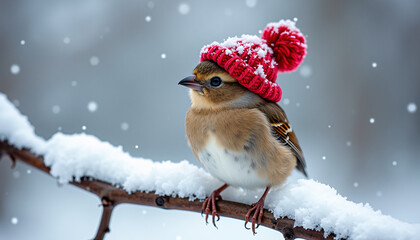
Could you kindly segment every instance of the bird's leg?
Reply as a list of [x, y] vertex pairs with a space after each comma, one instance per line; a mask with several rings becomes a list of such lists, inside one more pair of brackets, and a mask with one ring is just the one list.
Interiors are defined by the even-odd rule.
[[[258, 202], [252, 204], [253, 207], [249, 210], [245, 217], [245, 228], [248, 229], [250, 229], [246, 227], [249, 220], [250, 215], [254, 212], [252, 219], [252, 228], [253, 234], [256, 234], [255, 229], [256, 228], [255, 226], [257, 219], [258, 221], [258, 227], [261, 223], [263, 215], [263, 211], [264, 203], [266, 197], [271, 187], [272, 186], [268, 186], [265, 191], [263, 195], [261, 197]], [[257, 218], [258, 216], [258, 220]]]
[[216, 200], [221, 200], [222, 198], [220, 194], [223, 190], [224, 190], [229, 186], [228, 184], [224, 184], [224, 185], [217, 189], [213, 191], [211, 195], [203, 202], [202, 209], [202, 215], [205, 211], [206, 215], [206, 219], [205, 217], [206, 223], [208, 223], [208, 217], [211, 210], [212, 210], [212, 219], [213, 225], [217, 228], [216, 224], [215, 223], [215, 219], [216, 215], [218, 217], [217, 221], [221, 218], [217, 212], [216, 205]]

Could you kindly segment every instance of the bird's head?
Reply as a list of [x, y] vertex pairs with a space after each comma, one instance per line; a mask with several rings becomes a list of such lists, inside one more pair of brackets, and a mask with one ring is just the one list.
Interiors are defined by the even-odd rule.
[[253, 93], [243, 86], [225, 70], [212, 61], [207, 60], [200, 63], [196, 66], [193, 72], [193, 75], [185, 78], [177, 84], [190, 88], [190, 95], [192, 102], [192, 106], [198, 108], [204, 108], [215, 109], [223, 107], [246, 107], [264, 101], [261, 97]]

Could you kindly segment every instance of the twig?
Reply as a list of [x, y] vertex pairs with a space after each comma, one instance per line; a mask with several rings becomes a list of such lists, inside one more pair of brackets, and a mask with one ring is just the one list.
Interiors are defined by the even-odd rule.
[[[183, 198], [157, 195], [153, 192], [146, 193], [144, 192], [136, 192], [129, 194], [125, 191], [110, 184], [99, 180], [91, 180], [87, 178], [83, 178], [80, 182], [72, 181], [71, 184], [97, 195], [102, 201], [103, 211], [101, 221], [96, 235], [95, 240], [102, 240], [107, 232], [109, 232], [109, 224], [112, 212], [115, 206], [122, 203], [130, 203], [140, 205], [145, 205], [157, 207], [165, 209], [174, 209], [201, 212], [202, 203], [199, 200], [191, 201], [187, 198]], [[326, 238], [324, 238], [324, 230], [317, 231], [294, 226], [295, 220], [287, 218], [274, 218], [273, 214], [264, 209], [263, 221], [261, 225], [278, 231], [282, 233], [285, 239], [289, 240], [297, 238], [312, 239], [333, 239], [335, 235], [331, 234]], [[43, 158], [32, 153], [26, 149], [18, 149], [11, 145], [6, 141], [0, 141], [0, 153], [4, 152], [12, 157], [12, 161], [19, 160], [49, 174], [50, 169], [44, 163]], [[249, 205], [223, 200], [217, 202], [219, 209], [219, 215], [242, 220], [249, 209]]]

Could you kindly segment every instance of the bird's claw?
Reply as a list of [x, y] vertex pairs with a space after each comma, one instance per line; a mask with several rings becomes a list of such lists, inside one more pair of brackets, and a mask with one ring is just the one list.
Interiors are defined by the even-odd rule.
[[[253, 207], [248, 211], [245, 217], [245, 222], [244, 227], [248, 230], [252, 228], [252, 231], [255, 236], [256, 232], [255, 229], [259, 227], [261, 223], [263, 215], [263, 210], [264, 202], [259, 201], [256, 203], [252, 204]], [[249, 228], [248, 229], [247, 224], [249, 221], [250, 215], [254, 212], [251, 223], [251, 228]]]
[[[206, 214], [205, 219], [207, 225], [208, 223], [208, 218], [211, 211], [212, 218], [212, 222], [215, 227], [218, 228], [215, 222], [220, 220], [220, 216], [217, 212], [216, 205], [216, 200], [220, 200], [221, 198], [220, 194], [216, 192], [214, 192], [203, 202], [202, 209], [202, 217], [204, 212]], [[217, 216], [217, 221], [216, 219]]]

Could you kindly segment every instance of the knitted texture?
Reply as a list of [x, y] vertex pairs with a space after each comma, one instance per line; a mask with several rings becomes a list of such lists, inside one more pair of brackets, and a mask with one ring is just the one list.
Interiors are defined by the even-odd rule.
[[262, 38], [252, 35], [243, 35], [240, 37], [232, 37], [221, 43], [215, 42], [202, 48], [200, 61], [210, 60], [216, 63], [223, 68], [242, 85], [255, 93], [268, 100], [276, 102], [280, 101], [282, 94], [280, 86], [276, 83], [277, 73], [291, 71], [295, 70], [301, 63], [306, 53], [306, 49], [305, 38], [295, 26], [295, 22], [288, 20], [282, 20], [276, 23], [269, 23], [262, 34]]

